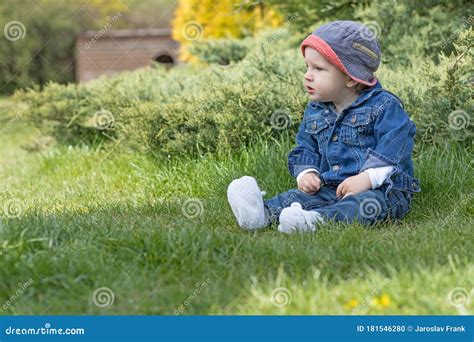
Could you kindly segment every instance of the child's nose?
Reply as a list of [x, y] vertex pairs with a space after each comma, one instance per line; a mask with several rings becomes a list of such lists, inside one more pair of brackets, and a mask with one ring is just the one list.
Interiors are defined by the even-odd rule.
[[306, 81], [313, 81], [313, 77], [310, 73], [306, 72], [308, 73], [305, 73], [304, 78]]

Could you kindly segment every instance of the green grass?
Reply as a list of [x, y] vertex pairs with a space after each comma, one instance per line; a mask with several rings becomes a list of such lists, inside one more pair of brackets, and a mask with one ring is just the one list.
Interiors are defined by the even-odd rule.
[[[472, 300], [464, 306], [453, 306], [447, 298], [453, 289], [462, 288], [470, 295], [473, 287], [473, 172], [472, 153], [455, 147], [431, 148], [418, 151], [415, 158], [416, 174], [422, 181], [423, 192], [415, 197], [411, 213], [401, 224], [386, 223], [370, 228], [354, 225], [334, 224], [320, 229], [316, 234], [286, 235], [278, 233], [274, 227], [258, 232], [247, 232], [238, 228], [226, 200], [226, 186], [232, 179], [246, 174], [255, 176], [268, 197], [295, 186], [286, 169], [286, 154], [292, 145], [291, 138], [280, 141], [260, 142], [251, 150], [243, 150], [227, 155], [207, 155], [198, 160], [182, 159], [159, 160], [143, 155], [94, 150], [84, 147], [54, 147], [42, 153], [27, 153], [18, 147], [36, 133], [19, 121], [11, 130], [0, 136], [0, 175], [2, 179], [0, 197], [2, 207], [10, 203], [9, 211], [0, 209], [0, 306], [3, 314], [174, 314], [182, 304], [180, 314], [453, 314], [472, 313]], [[114, 294], [113, 304], [102, 308], [92, 301], [94, 291], [101, 287], [108, 287]], [[182, 212], [191, 198], [198, 211]], [[277, 305], [286, 296], [291, 299], [285, 306]], [[274, 297], [281, 290], [284, 295]]]

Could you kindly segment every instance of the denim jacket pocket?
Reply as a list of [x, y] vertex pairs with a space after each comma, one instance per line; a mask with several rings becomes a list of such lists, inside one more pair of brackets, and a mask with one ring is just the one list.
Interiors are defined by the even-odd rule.
[[326, 119], [320, 116], [316, 116], [314, 117], [308, 117], [305, 122], [305, 132], [309, 134], [315, 135], [317, 141], [320, 148], [327, 142], [329, 135], [329, 124]]
[[369, 141], [366, 141], [367, 138], [373, 135], [374, 127], [373, 121], [369, 115], [365, 113], [349, 113], [343, 118], [341, 128], [341, 136], [342, 140], [346, 145], [353, 146], [360, 146], [363, 148], [368, 145]]

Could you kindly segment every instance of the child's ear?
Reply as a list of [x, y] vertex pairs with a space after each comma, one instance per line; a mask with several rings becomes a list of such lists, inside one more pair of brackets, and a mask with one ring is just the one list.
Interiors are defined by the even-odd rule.
[[352, 88], [357, 86], [358, 82], [349, 77], [347, 77], [346, 85], [348, 88]]

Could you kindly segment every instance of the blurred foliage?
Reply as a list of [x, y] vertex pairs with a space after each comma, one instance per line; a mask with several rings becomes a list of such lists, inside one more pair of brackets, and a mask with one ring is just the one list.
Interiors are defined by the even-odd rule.
[[263, 28], [268, 27], [276, 27], [282, 24], [282, 17], [269, 6], [260, 1], [214, 0], [180, 0], [172, 22], [173, 38], [181, 44], [180, 54], [183, 61], [193, 60], [188, 50], [188, 46], [195, 40], [200, 41], [204, 39], [223, 38], [242, 38], [251, 36]]
[[271, 6], [282, 15], [287, 18], [298, 14], [291, 27], [292, 31], [313, 31], [320, 23], [336, 20], [346, 20], [355, 19], [354, 14], [355, 8], [363, 7], [371, 3], [373, 1], [365, 0], [298, 0], [294, 1], [272, 0], [263, 0], [264, 3]]
[[216, 63], [222, 65], [227, 65], [233, 62], [237, 62], [243, 59], [249, 51], [254, 41], [253, 39], [246, 38], [244, 39], [219, 39], [215, 40], [213, 39], [205, 40], [197, 44], [192, 44], [189, 48], [189, 52], [200, 60], [207, 63]]
[[[310, 3], [289, 2], [281, 3], [272, 0], [268, 2], [282, 13], [284, 20], [279, 28], [253, 31], [257, 26], [253, 22], [245, 32], [243, 21], [235, 21], [233, 30], [217, 25], [221, 20], [216, 17], [211, 19], [206, 11], [200, 18], [193, 8], [202, 8], [193, 2], [181, 2], [177, 12], [195, 13], [191, 16], [182, 15], [180, 24], [174, 24], [175, 31], [189, 19], [201, 20], [203, 39], [192, 40], [188, 46], [197, 64], [185, 64], [169, 69], [157, 66], [77, 85], [47, 84], [43, 89], [39, 86], [16, 92], [14, 99], [28, 106], [26, 117], [37, 125], [44, 133], [65, 144], [104, 144], [110, 142], [123, 148], [170, 156], [182, 154], [195, 155], [217, 151], [228, 151], [252, 144], [255, 140], [277, 138], [295, 133], [308, 100], [302, 85], [304, 66], [298, 47], [301, 41], [314, 27], [344, 14], [363, 22], [375, 32], [383, 46], [382, 63], [377, 75], [385, 87], [401, 97], [407, 110], [417, 125], [417, 146], [451, 142], [472, 148], [472, 118], [473, 54], [472, 7], [463, 1], [446, 5], [436, 0], [413, 4], [406, 1], [354, 2], [340, 1], [332, 2], [318, 1], [319, 16], [308, 17], [314, 10]], [[236, 11], [241, 14], [256, 10], [262, 2], [246, 3]], [[224, 2], [215, 5], [226, 6], [223, 15], [232, 12], [231, 2]], [[205, 3], [203, 8], [209, 8], [211, 2]], [[183, 9], [184, 3], [192, 8]]]
[[[31, 86], [35, 84], [42, 86], [49, 81], [62, 83], [74, 81], [74, 44], [76, 35], [82, 31], [91, 30], [99, 30], [119, 12], [122, 14], [121, 19], [113, 24], [113, 29], [137, 27], [147, 27], [168, 26], [174, 4], [172, 0], [142, 0], [138, 1], [130, 0], [92, 0], [85, 2], [67, 2], [59, 0], [1, 0], [0, 5], [0, 26], [2, 34], [0, 38], [0, 94], [8, 94], [19, 88]], [[8, 40], [5, 31], [9, 26], [12, 34], [19, 34]]]
[[[63, 144], [100, 144], [110, 142], [121, 147], [164, 156], [195, 155], [218, 151], [226, 152], [252, 145], [256, 140], [278, 138], [288, 135], [293, 138], [308, 100], [302, 84], [304, 64], [298, 49], [291, 44], [291, 33], [286, 30], [258, 35], [248, 46], [248, 51], [242, 60], [224, 66], [208, 60], [210, 66], [181, 65], [168, 71], [163, 67], [149, 68], [97, 80], [87, 84], [62, 86], [54, 83], [48, 85], [42, 92], [35, 90], [16, 92], [14, 99], [29, 105], [28, 119], [32, 121], [47, 135], [52, 135]], [[411, 56], [409, 64], [382, 64], [378, 74], [383, 86], [402, 97], [408, 112], [417, 125], [417, 147], [452, 142], [467, 146], [472, 145], [472, 77], [473, 73], [472, 30], [464, 30], [453, 42], [455, 48], [449, 57], [441, 53], [439, 64], [420, 56]], [[98, 117], [98, 113], [108, 113], [108, 123]]]
[[409, 63], [409, 56], [423, 56], [437, 61], [441, 49], [446, 55], [453, 51], [453, 34], [457, 35], [463, 30], [473, 25], [472, 17], [474, 13], [474, 2], [466, 0], [455, 0], [451, 1], [433, 0], [412, 1], [408, 0], [386, 0], [380, 1], [366, 0], [360, 1], [338, 0], [285, 1], [279, 0], [264, 0], [264, 3], [269, 4], [285, 17], [289, 17], [297, 13], [299, 14], [289, 28], [294, 32], [305, 32], [309, 34], [322, 24], [334, 20], [354, 20], [362, 22], [375, 31], [381, 43], [384, 62]]
[[[61, 82], [72, 81], [73, 65], [71, 57], [73, 52], [74, 37], [79, 31], [78, 27], [64, 19], [74, 16], [73, 6], [67, 7], [59, 0], [45, 0], [46, 5], [41, 6], [39, 2], [35, 4], [27, 0], [1, 0], [0, 5], [0, 28], [5, 29], [10, 26], [10, 41], [4, 31], [0, 39], [0, 93], [9, 93], [17, 88], [35, 84], [42, 84], [51, 79]], [[90, 19], [85, 17], [84, 21], [90, 23]]]

